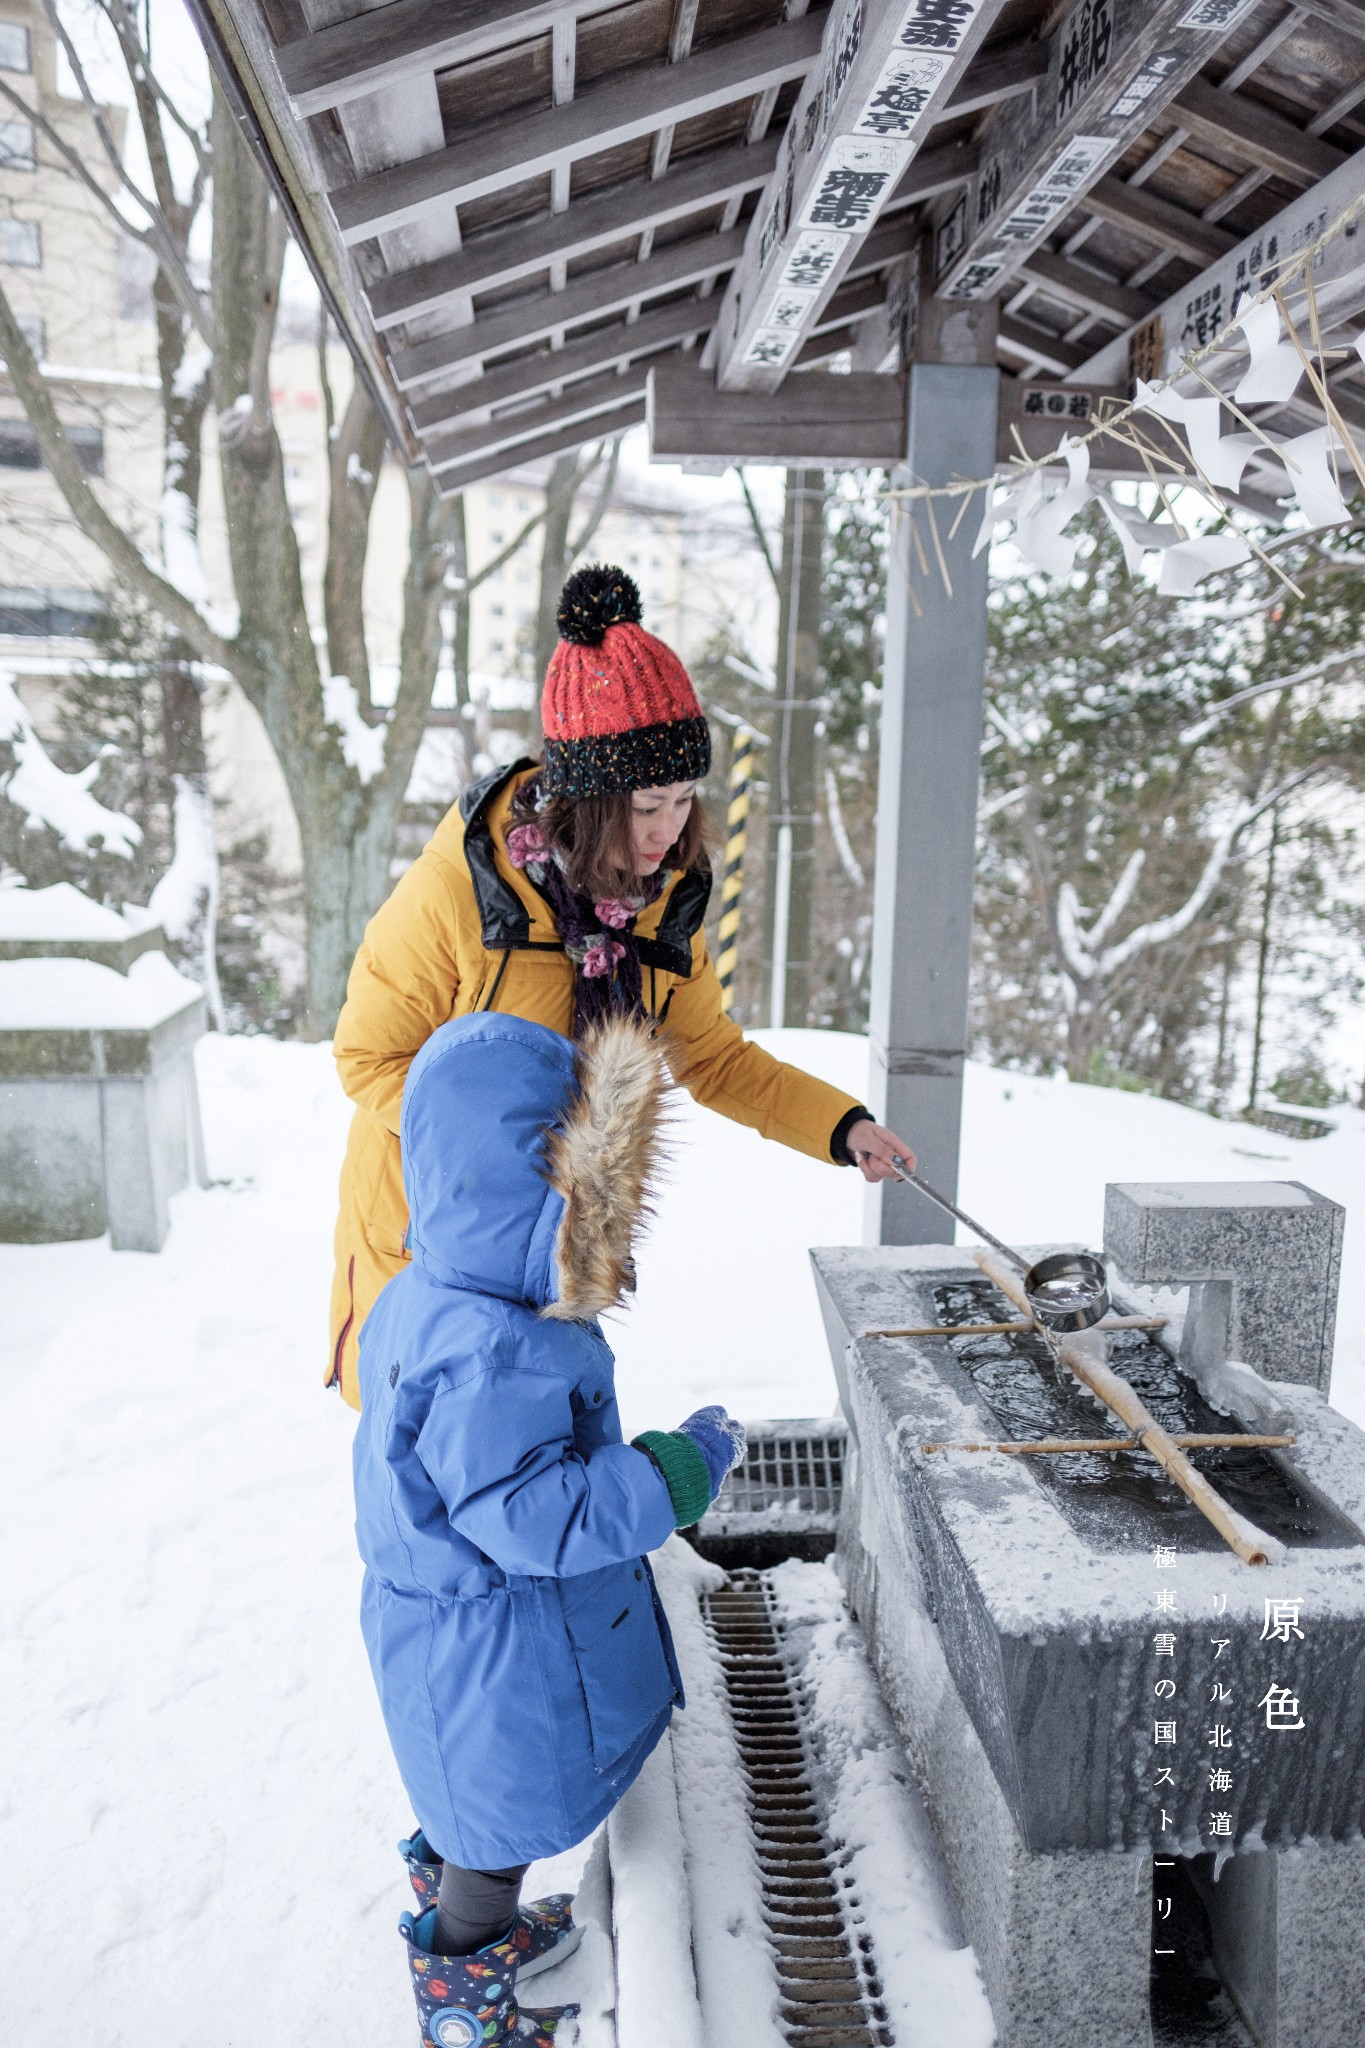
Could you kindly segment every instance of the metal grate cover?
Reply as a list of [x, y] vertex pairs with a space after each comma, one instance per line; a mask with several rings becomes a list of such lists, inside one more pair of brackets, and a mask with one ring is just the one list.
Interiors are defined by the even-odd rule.
[[749, 1811], [763, 1887], [767, 1927], [779, 1981], [781, 2026], [792, 2048], [894, 2048], [870, 1937], [861, 1929], [857, 1896], [824, 1827], [807, 1771], [797, 1696], [781, 1651], [765, 1579], [746, 1570], [703, 1598], [703, 1614], [721, 1663], [748, 1796]]
[[795, 1420], [780, 1422], [767, 1421], [746, 1425], [749, 1443], [744, 1461], [728, 1476], [712, 1512], [722, 1516], [763, 1513], [775, 1508], [830, 1518], [831, 1523], [839, 1511], [847, 1430], [840, 1421]]

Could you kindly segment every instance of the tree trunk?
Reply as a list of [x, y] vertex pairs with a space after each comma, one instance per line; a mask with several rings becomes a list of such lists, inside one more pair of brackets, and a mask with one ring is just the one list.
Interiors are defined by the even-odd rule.
[[532, 660], [533, 703], [528, 724], [528, 749], [538, 755], [544, 738], [540, 714], [540, 692], [548, 666], [558, 642], [557, 613], [561, 589], [568, 571], [569, 527], [581, 478], [577, 453], [571, 452], [555, 458], [545, 488], [546, 514], [543, 528], [539, 589]]
[[819, 651], [825, 496], [825, 472], [817, 469], [789, 469], [786, 474], [774, 728], [769, 750], [769, 789], [765, 875], [765, 946], [767, 1011], [773, 1027], [807, 1025], [811, 998], [811, 900], [817, 810], [815, 729], [818, 715]]
[[329, 451], [329, 537], [324, 583], [324, 613], [331, 674], [348, 677], [357, 693], [361, 715], [369, 719], [372, 711], [369, 661], [364, 629], [363, 569], [366, 556], [370, 516], [387, 440], [383, 424], [360, 377], [356, 377], [348, 403]]
[[[173, 868], [181, 867], [191, 877], [196, 899], [191, 923], [173, 935], [197, 945], [210, 1016], [217, 1030], [227, 1029], [217, 965], [217, 921], [221, 889], [215, 818], [202, 720], [202, 678], [186, 639], [166, 628], [160, 669], [163, 772], [173, 794]], [[163, 418], [163, 462], [161, 516], [163, 566], [173, 579], [180, 565], [176, 550], [184, 550], [197, 566], [199, 504], [202, 478], [202, 434], [210, 393], [210, 363], [163, 268], [158, 267], [153, 287]], [[190, 223], [178, 213], [173, 221], [183, 242]]]

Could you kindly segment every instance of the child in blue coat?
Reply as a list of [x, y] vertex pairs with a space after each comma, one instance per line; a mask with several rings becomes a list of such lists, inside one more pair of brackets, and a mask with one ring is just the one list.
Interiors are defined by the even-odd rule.
[[743, 1449], [743, 1430], [718, 1408], [699, 1411], [676, 1431], [621, 1440], [610, 1351], [595, 1321], [633, 1286], [632, 1246], [657, 1161], [665, 1081], [656, 1047], [638, 1024], [616, 1018], [578, 1047], [543, 1026], [503, 1014], [476, 1013], [439, 1028], [412, 1062], [403, 1099], [401, 1137], [412, 1262], [381, 1294], [360, 1338], [362, 1413], [353, 1450], [358, 1539], [365, 1565], [361, 1621], [390, 1739], [421, 1830], [404, 1847], [423, 1912], [402, 1922], [426, 2048], [502, 2048], [513, 2040], [547, 2048], [568, 2008], [532, 2014], [517, 2006], [516, 1980], [559, 1960], [577, 1941], [567, 1898], [517, 1908], [525, 1867], [586, 1838], [625, 1792], [684, 1698], [670, 1636], [645, 1554], [700, 1518]]

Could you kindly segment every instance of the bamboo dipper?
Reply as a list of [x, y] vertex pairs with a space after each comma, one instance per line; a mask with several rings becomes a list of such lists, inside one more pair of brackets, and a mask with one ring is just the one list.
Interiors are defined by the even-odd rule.
[[[1228, 1505], [1146, 1408], [1136, 1390], [1106, 1364], [1103, 1336], [1091, 1330], [1057, 1339], [1044, 1328], [1043, 1333], [1056, 1357], [1126, 1425], [1141, 1446], [1148, 1451], [1245, 1563], [1257, 1567], [1282, 1560], [1286, 1547]], [[1032, 1322], [1036, 1322], [1017, 1276], [998, 1257], [983, 1249], [974, 1249], [973, 1256], [980, 1269]]]

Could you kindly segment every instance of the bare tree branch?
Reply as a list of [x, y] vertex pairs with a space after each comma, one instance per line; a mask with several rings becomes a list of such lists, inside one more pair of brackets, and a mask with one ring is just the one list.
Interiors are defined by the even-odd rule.
[[[570, 563], [589, 547], [599, 528], [611, 501], [619, 466], [621, 441], [619, 436], [611, 445], [604, 472], [592, 507], [578, 536], [570, 540], [568, 547], [568, 558]], [[602, 451], [600, 443], [593, 459], [583, 472], [585, 479], [602, 460]]]
[[781, 583], [778, 567], [774, 560], [770, 545], [751, 491], [745, 471], [741, 466], [736, 471], [753, 530], [762, 556], [776, 590], [780, 595]]
[[196, 157], [196, 184], [203, 183], [211, 173], [211, 156], [205, 136], [181, 112], [174, 99], [160, 83], [153, 69], [146, 41], [137, 25], [134, 10], [123, 0], [96, 0], [117, 34], [135, 88], [145, 81], [149, 95], [162, 107], [191, 145]]
[[213, 630], [195, 605], [149, 564], [125, 529], [105, 511], [85, 475], [4, 290], [0, 284], [0, 354], [34, 432], [43, 459], [81, 530], [101, 550], [114, 570], [150, 604], [192, 646], [201, 659], [220, 665], [240, 676], [247, 662], [242, 649]]
[[545, 521], [546, 511], [543, 504], [540, 509], [527, 518], [512, 540], [508, 543], [475, 573], [466, 576], [464, 588], [467, 593], [473, 591], [517, 553], [529, 537]]
[[59, 155], [69, 171], [89, 190], [122, 231], [153, 251], [164, 270], [180, 305], [204, 340], [208, 340], [204, 304], [191, 279], [181, 251], [160, 209], [125, 175], [120, 181], [150, 222], [147, 228], [139, 228], [119, 211], [112, 194], [95, 179], [79, 153], [68, 144], [46, 117], [0, 78], [0, 95], [17, 109]]
[[334, 395], [327, 363], [327, 346], [330, 328], [330, 321], [326, 302], [319, 296], [317, 346], [319, 377], [323, 399], [325, 428], [330, 461], [330, 450], [337, 431]]

